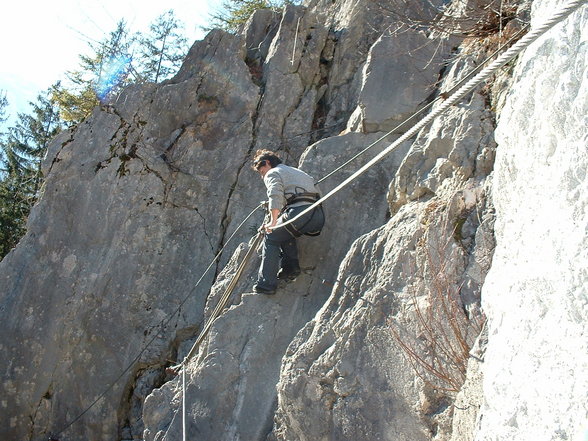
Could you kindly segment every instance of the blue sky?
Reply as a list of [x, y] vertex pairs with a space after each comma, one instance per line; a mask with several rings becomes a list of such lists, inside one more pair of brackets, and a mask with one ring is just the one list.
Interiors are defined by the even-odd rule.
[[132, 31], [147, 31], [150, 23], [167, 10], [174, 9], [177, 18], [183, 20], [185, 34], [191, 44], [205, 35], [198, 26], [206, 24], [210, 13], [218, 9], [222, 0], [53, 0], [8, 0], [2, 7], [2, 25], [0, 29], [0, 57], [0, 91], [6, 92], [9, 105], [7, 112], [11, 118], [6, 125], [14, 123], [17, 112], [29, 113], [30, 107], [27, 102], [35, 100], [38, 93], [44, 91], [57, 81], [64, 78], [64, 72], [78, 68], [78, 55], [88, 52], [87, 39], [100, 40], [104, 35], [113, 30], [120, 19], [124, 18]]

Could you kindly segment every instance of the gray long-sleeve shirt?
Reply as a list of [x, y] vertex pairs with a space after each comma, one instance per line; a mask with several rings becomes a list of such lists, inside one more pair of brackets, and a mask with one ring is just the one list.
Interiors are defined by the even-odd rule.
[[[293, 194], [302, 193], [319, 193], [319, 189], [315, 186], [313, 178], [301, 170], [280, 163], [279, 165], [270, 169], [266, 174], [264, 178], [264, 182], [266, 186], [269, 203], [269, 209], [276, 209], [281, 210], [286, 204], [286, 198]], [[307, 204], [303, 202], [292, 204], [292, 206], [297, 206]]]

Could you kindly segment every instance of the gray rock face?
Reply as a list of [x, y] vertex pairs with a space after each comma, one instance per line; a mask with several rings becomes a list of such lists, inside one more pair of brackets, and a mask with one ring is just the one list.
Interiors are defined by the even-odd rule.
[[[449, 433], [448, 397], [428, 389], [424, 392], [420, 383], [414, 381], [414, 373], [395, 340], [389, 319], [394, 316], [405, 328], [411, 317], [410, 311], [416, 292], [423, 303], [430, 301], [422, 291], [429, 290], [419, 279], [432, 270], [426, 255], [427, 247], [419, 247], [420, 257], [413, 256], [416, 242], [426, 237], [432, 243], [443, 241], [443, 261], [454, 262], [451, 285], [464, 285], [463, 303], [476, 314], [474, 305], [479, 302], [479, 290], [489, 263], [478, 258], [492, 253], [484, 238], [492, 235], [491, 229], [483, 233], [478, 218], [486, 218], [485, 189], [467, 184], [474, 173], [456, 180], [453, 187], [432, 203], [412, 203], [382, 229], [374, 230], [349, 249], [348, 237], [356, 237], [385, 221], [386, 209], [382, 193], [372, 191], [375, 181], [387, 185], [406, 154], [404, 147], [381, 168], [375, 169], [349, 188], [345, 195], [338, 195], [324, 205], [330, 222], [321, 237], [302, 243], [302, 264], [313, 262], [313, 267], [306, 267], [306, 280], [300, 280], [285, 289], [288, 309], [313, 311], [301, 321], [302, 311], [282, 318], [270, 312], [257, 316], [254, 329], [274, 329], [276, 320], [281, 320], [289, 338], [275, 340], [269, 353], [265, 336], [252, 339], [248, 332], [236, 335], [233, 328], [248, 329], [252, 308], [265, 310], [264, 298], [246, 295], [232, 308], [231, 321], [217, 320], [215, 330], [191, 366], [191, 382], [197, 386], [187, 388], [189, 435], [211, 437], [213, 429], [223, 439], [264, 439], [270, 430], [270, 439], [359, 439], [368, 432], [379, 439], [427, 439], [432, 431]], [[177, 439], [181, 429], [180, 390], [179, 381], [167, 384], [149, 397], [145, 405], [146, 439]], [[316, 176], [329, 165], [350, 157], [353, 151], [379, 138], [380, 134], [367, 135], [349, 133], [321, 141], [310, 147], [302, 156], [301, 167]], [[490, 142], [485, 132], [463, 128], [467, 145], [479, 145]], [[264, 353], [267, 383], [259, 384], [256, 356], [235, 356], [248, 352], [253, 354]], [[321, 186], [327, 192], [355, 168], [351, 165]], [[478, 100], [466, 106], [474, 116], [467, 123], [480, 126], [480, 114], [472, 111], [483, 102]], [[453, 153], [459, 165], [467, 159], [468, 149]], [[428, 214], [432, 210], [447, 213], [441, 223]], [[218, 391], [218, 378], [231, 379], [226, 390]], [[477, 334], [473, 329], [464, 329], [470, 345]], [[455, 221], [460, 225], [459, 240], [453, 240]], [[330, 293], [329, 299], [312, 321], [308, 321]], [[421, 141], [435, 137], [436, 131], [422, 133]], [[333, 271], [347, 252], [337, 278]], [[159, 410], [168, 406], [176, 410], [161, 416]], [[278, 378], [277, 412], [275, 405], [275, 383]], [[475, 177], [482, 182], [485, 175], [482, 168]], [[341, 207], [348, 207], [351, 217], [341, 213]], [[301, 294], [303, 306], [292, 304]], [[213, 292], [225, 283], [222, 276]], [[422, 222], [436, 226], [423, 230]], [[275, 426], [269, 423], [275, 412]]]
[[[288, 6], [281, 17], [260, 12], [239, 37], [216, 31], [193, 46], [178, 75], [162, 84], [130, 87], [116, 101], [96, 110], [89, 120], [52, 142], [44, 167], [47, 180], [43, 196], [31, 215], [28, 234], [0, 266], [3, 349], [3, 436], [10, 439], [42, 437], [62, 430], [97, 398], [124, 371], [122, 378], [77, 423], [67, 428], [67, 436], [91, 440], [142, 437], [141, 405], [147, 392], [165, 381], [163, 368], [204, 318], [208, 292], [215, 275], [229, 259], [230, 249], [196, 289], [194, 285], [205, 267], [241, 219], [263, 198], [263, 187], [257, 176], [245, 167], [251, 150], [263, 146], [283, 150], [287, 159], [299, 159], [310, 137], [325, 137], [325, 130], [297, 138], [296, 134], [325, 126], [325, 108], [344, 116], [357, 102], [338, 103], [337, 94], [325, 79], [334, 72], [335, 37], [320, 11]], [[319, 255], [302, 244], [302, 259], [308, 270], [308, 286], [292, 288], [299, 293], [318, 292], [287, 331], [273, 356], [273, 385], [286, 344], [320, 306], [330, 291], [320, 281], [333, 279], [345, 250], [354, 239], [385, 222], [386, 202], [375, 190], [358, 202], [349, 197], [350, 209], [361, 212], [361, 225], [348, 217], [332, 217], [328, 229], [316, 244], [326, 251]], [[331, 165], [348, 158], [379, 135], [348, 135], [344, 138], [315, 144], [304, 167], [319, 178]], [[360, 181], [357, 188], [385, 188], [400, 161], [400, 154]], [[359, 72], [366, 55], [358, 54], [337, 64], [341, 84]], [[349, 46], [364, 38], [359, 25], [372, 17], [359, 9], [362, 19], [353, 31], [340, 38]], [[341, 179], [343, 174], [323, 185], [326, 190]], [[334, 29], [344, 21], [331, 18]], [[248, 238], [247, 227], [237, 240]], [[260, 215], [250, 223], [258, 226]], [[335, 204], [326, 211], [338, 212]], [[250, 370], [260, 369], [254, 362]]]
[[[318, 88], [320, 70], [320, 57], [327, 38], [328, 30], [318, 22], [318, 17], [301, 7], [286, 6], [278, 30], [270, 45], [263, 67], [264, 94], [260, 106], [260, 115], [257, 121], [257, 147], [276, 147], [279, 139], [285, 139], [294, 158], [299, 158], [303, 146], [307, 145], [308, 136], [296, 136], [307, 131], [314, 118], [314, 110], [325, 88]], [[274, 138], [278, 133], [278, 139]]]
[[[483, 320], [479, 310], [480, 292], [493, 250], [492, 229], [492, 206], [488, 198], [488, 188], [480, 171], [476, 180], [461, 176], [426, 198], [409, 202], [400, 207], [396, 215], [382, 227], [359, 238], [349, 250], [342, 263], [331, 296], [313, 320], [304, 327], [291, 344], [284, 359], [278, 389], [278, 408], [273, 436], [278, 440], [346, 440], [369, 439], [388, 440], [444, 439], [451, 434], [452, 394], [439, 392], [442, 388], [460, 387], [464, 380], [469, 350], [480, 331]], [[467, 124], [480, 125], [481, 118], [475, 119], [477, 103], [467, 106], [473, 119], [460, 126], [460, 130], [471, 135], [462, 141], [467, 145], [480, 145], [490, 139], [479, 131], [467, 129]], [[437, 138], [437, 128], [422, 131], [406, 156], [397, 173], [397, 178], [422, 145]], [[414, 359], [407, 356], [409, 350], [421, 354], [424, 364], [419, 366], [420, 380], [415, 376]], [[461, 367], [431, 374], [432, 368], [438, 364], [447, 366], [461, 362]], [[459, 333], [444, 326], [451, 320], [459, 321]], [[461, 158], [455, 153], [454, 160], [460, 164], [467, 160], [468, 150], [464, 149]], [[431, 170], [428, 178], [447, 179], [439, 171]], [[468, 347], [461, 355], [447, 353], [460, 351], [458, 340]], [[448, 114], [439, 124], [448, 123], [454, 118]], [[446, 306], [453, 308], [453, 312], [438, 312]], [[431, 334], [427, 324], [439, 325]], [[423, 313], [431, 320], [419, 321]], [[439, 299], [454, 298], [455, 304]]]
[[[195, 363], [190, 363], [186, 393], [188, 423], [187, 428], [188, 434], [205, 439], [264, 439], [272, 428], [275, 408], [275, 385], [278, 381], [280, 362], [287, 346], [296, 333], [312, 316], [316, 310], [317, 298], [304, 295], [301, 291], [311, 284], [310, 277], [305, 275], [297, 283], [297, 288], [286, 288], [273, 297], [244, 293], [237, 304], [229, 309], [215, 322], [205, 347]], [[157, 391], [147, 399], [144, 412], [147, 429], [145, 435], [145, 440], [174, 440], [182, 437], [182, 415], [172, 398], [180, 392], [179, 380]], [[162, 408], [174, 409], [162, 419], [158, 414]]]
[[[584, 428], [586, 383], [585, 308], [581, 262], [586, 261], [584, 207], [586, 155], [585, 10], [526, 53], [515, 71], [516, 90], [506, 99], [495, 143], [495, 116], [486, 97], [477, 91], [324, 204], [328, 222], [320, 237], [299, 239], [302, 275], [270, 297], [250, 293], [259, 259], [252, 259], [231, 300], [186, 368], [186, 393], [183, 397], [182, 378], [166, 375], [165, 367], [181, 361], [221, 296], [262, 219], [261, 212], [252, 217], [197, 286], [199, 277], [243, 219], [265, 196], [262, 181], [247, 165], [254, 149], [264, 147], [280, 150], [285, 160], [319, 179], [369, 145], [365, 154], [319, 184], [326, 194], [398, 136], [384, 132], [452, 84], [481, 59], [479, 54], [462, 54], [444, 70], [445, 48], [432, 54], [427, 36], [415, 31], [390, 34], [398, 23], [386, 10], [387, 2], [313, 1], [302, 6], [287, 6], [281, 14], [259, 10], [236, 36], [215, 30], [193, 46], [177, 76], [164, 83], [130, 87], [114, 102], [95, 110], [90, 119], [53, 141], [43, 167], [47, 178], [43, 196], [31, 214], [26, 237], [0, 264], [1, 435], [6, 439], [59, 439], [172, 441], [182, 438], [183, 398], [188, 439], [283, 441], [300, 440], [376, 440], [571, 439]], [[533, 386], [547, 383], [559, 386], [541, 390]], [[544, 0], [535, 13], [551, 9]], [[483, 335], [484, 312], [490, 320]], [[544, 71], [545, 62], [559, 69]]]
[[[430, 38], [424, 33], [401, 27], [382, 35], [371, 48], [362, 73], [362, 84], [358, 105], [349, 122], [350, 128], [368, 132], [393, 130], [397, 125], [413, 114], [416, 109], [423, 106], [436, 90], [441, 68], [448, 54], [447, 41]], [[422, 86], [417, 88], [411, 86], [418, 83]], [[412, 52], [418, 47], [418, 55]], [[396, 131], [401, 133], [402, 128]]]
[[492, 171], [495, 151], [494, 132], [494, 118], [492, 112], [485, 108], [485, 99], [475, 92], [467, 105], [462, 105], [452, 108], [442, 117], [433, 122], [428, 136], [421, 136], [413, 145], [390, 188], [388, 198], [393, 212], [408, 201], [417, 200], [435, 195], [448, 195], [467, 180], [478, 181]]
[[[324, 204], [329, 224], [318, 238], [299, 238], [300, 256], [303, 275], [272, 297], [250, 294], [238, 295], [252, 286], [254, 271], [236, 287], [233, 306], [215, 321], [211, 334], [190, 367], [191, 387], [186, 390], [186, 398], [189, 404], [189, 434], [207, 439], [265, 439], [272, 429], [277, 397], [276, 388], [280, 374], [280, 366], [289, 344], [303, 326], [312, 319], [330, 294], [339, 263], [349, 248], [352, 238], [365, 233], [385, 221], [386, 203], [381, 193], [366, 194], [366, 189], [372, 187], [385, 188], [404, 153], [401, 149], [398, 154], [359, 181], [346, 197], [340, 196]], [[145, 433], [145, 440], [173, 440], [180, 436], [182, 417], [177, 398], [181, 387], [179, 379], [167, 384], [147, 399], [144, 414], [147, 429]], [[368, 135], [350, 133], [339, 137], [322, 140], [307, 150], [301, 163], [302, 168], [315, 175], [330, 164], [351, 156], [352, 151], [379, 138], [380, 134]], [[212, 309], [239, 261], [239, 253], [220, 276], [212, 291], [207, 309]], [[349, 168], [324, 183], [322, 187], [325, 191], [334, 186], [349, 174]], [[160, 408], [170, 407], [174, 410], [159, 418]], [[350, 215], [341, 217], [339, 208], [345, 205]], [[219, 392], [219, 381], [225, 386]], [[250, 265], [254, 268], [259, 265], [258, 261]]]
[[[413, 373], [393, 340], [388, 321], [400, 309], [400, 301], [392, 294], [402, 290], [403, 263], [407, 250], [414, 246], [417, 217], [407, 210], [384, 228], [374, 231], [356, 242], [343, 263], [332, 295], [312, 322], [303, 329], [289, 347], [283, 364], [279, 387], [279, 404], [274, 435], [277, 439], [321, 440], [334, 439], [342, 440], [364, 439], [369, 432], [371, 439], [427, 439], [426, 431], [420, 422], [418, 413], [411, 409], [410, 397], [417, 394], [418, 386], [411, 380]], [[376, 256], [387, 259], [392, 265], [366, 267], [363, 263]]]
[[[133, 392], [134, 377], [149, 366], [161, 367], [172, 354], [176, 332], [199, 322], [212, 272], [201, 287], [181, 305], [217, 248], [224, 231], [224, 206], [206, 202], [227, 199], [245, 159], [252, 130], [251, 117], [256, 110], [257, 96], [252, 90], [246, 66], [231, 48], [237, 39], [215, 32], [202, 45], [211, 51], [224, 47], [223, 64], [215, 66], [233, 80], [214, 75], [209, 63], [198, 76], [190, 76], [185, 68], [173, 82], [129, 90], [112, 106], [96, 110], [89, 120], [53, 142], [45, 164], [47, 179], [43, 197], [30, 216], [28, 233], [17, 248], [2, 261], [2, 331], [2, 353], [4, 415], [8, 416], [2, 432], [7, 438], [35, 437], [60, 429], [87, 407], [129, 364], [131, 368], [113, 388], [109, 395], [90, 411], [83, 422], [73, 427], [69, 435], [89, 439], [114, 439], [127, 423], [119, 416], [121, 398]], [[203, 63], [209, 52], [189, 55]], [[221, 144], [227, 156], [223, 161], [218, 161]], [[146, 352], [140, 349], [153, 339]], [[30, 324], [21, 326], [25, 316]]]

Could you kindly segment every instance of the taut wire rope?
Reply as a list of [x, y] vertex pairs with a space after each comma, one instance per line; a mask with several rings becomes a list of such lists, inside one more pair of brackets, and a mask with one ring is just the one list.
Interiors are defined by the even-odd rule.
[[558, 10], [550, 18], [537, 27], [532, 29], [503, 54], [450, 96], [438, 107], [412, 127], [395, 141], [329, 192], [314, 203], [310, 205], [296, 216], [283, 223], [278, 224], [272, 229], [282, 228], [294, 222], [324, 202], [349, 184], [395, 149], [405, 141], [409, 139], [444, 112], [459, 101], [492, 75], [500, 68], [525, 49], [538, 38], [581, 6], [588, 0], [573, 0]]
[[186, 365], [182, 366], [182, 432], [183, 436], [182, 437], [183, 441], [186, 441], [186, 433], [187, 435], [186, 426], [186, 395], [185, 391], [186, 387], [185, 385], [186, 375]]
[[450, 95], [455, 91], [473, 75], [478, 71], [491, 59], [509, 45], [528, 29], [529, 25], [524, 25], [519, 31], [487, 57], [477, 66], [470, 72], [462, 78], [448, 91], [437, 97], [429, 103], [417, 110], [411, 115], [398, 124], [393, 128], [359, 152], [339, 166], [320, 179], [317, 183], [318, 185], [336, 173], [375, 146], [385, 139], [398, 131], [402, 127], [435, 104], [446, 96]]

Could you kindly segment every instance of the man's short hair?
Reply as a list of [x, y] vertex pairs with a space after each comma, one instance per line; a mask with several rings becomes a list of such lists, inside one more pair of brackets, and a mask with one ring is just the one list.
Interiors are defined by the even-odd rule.
[[253, 159], [253, 163], [252, 168], [257, 169], [263, 162], [268, 161], [272, 167], [276, 167], [278, 165], [282, 163], [282, 161], [277, 155], [277, 154], [272, 151], [263, 149], [260, 149], [255, 152]]

